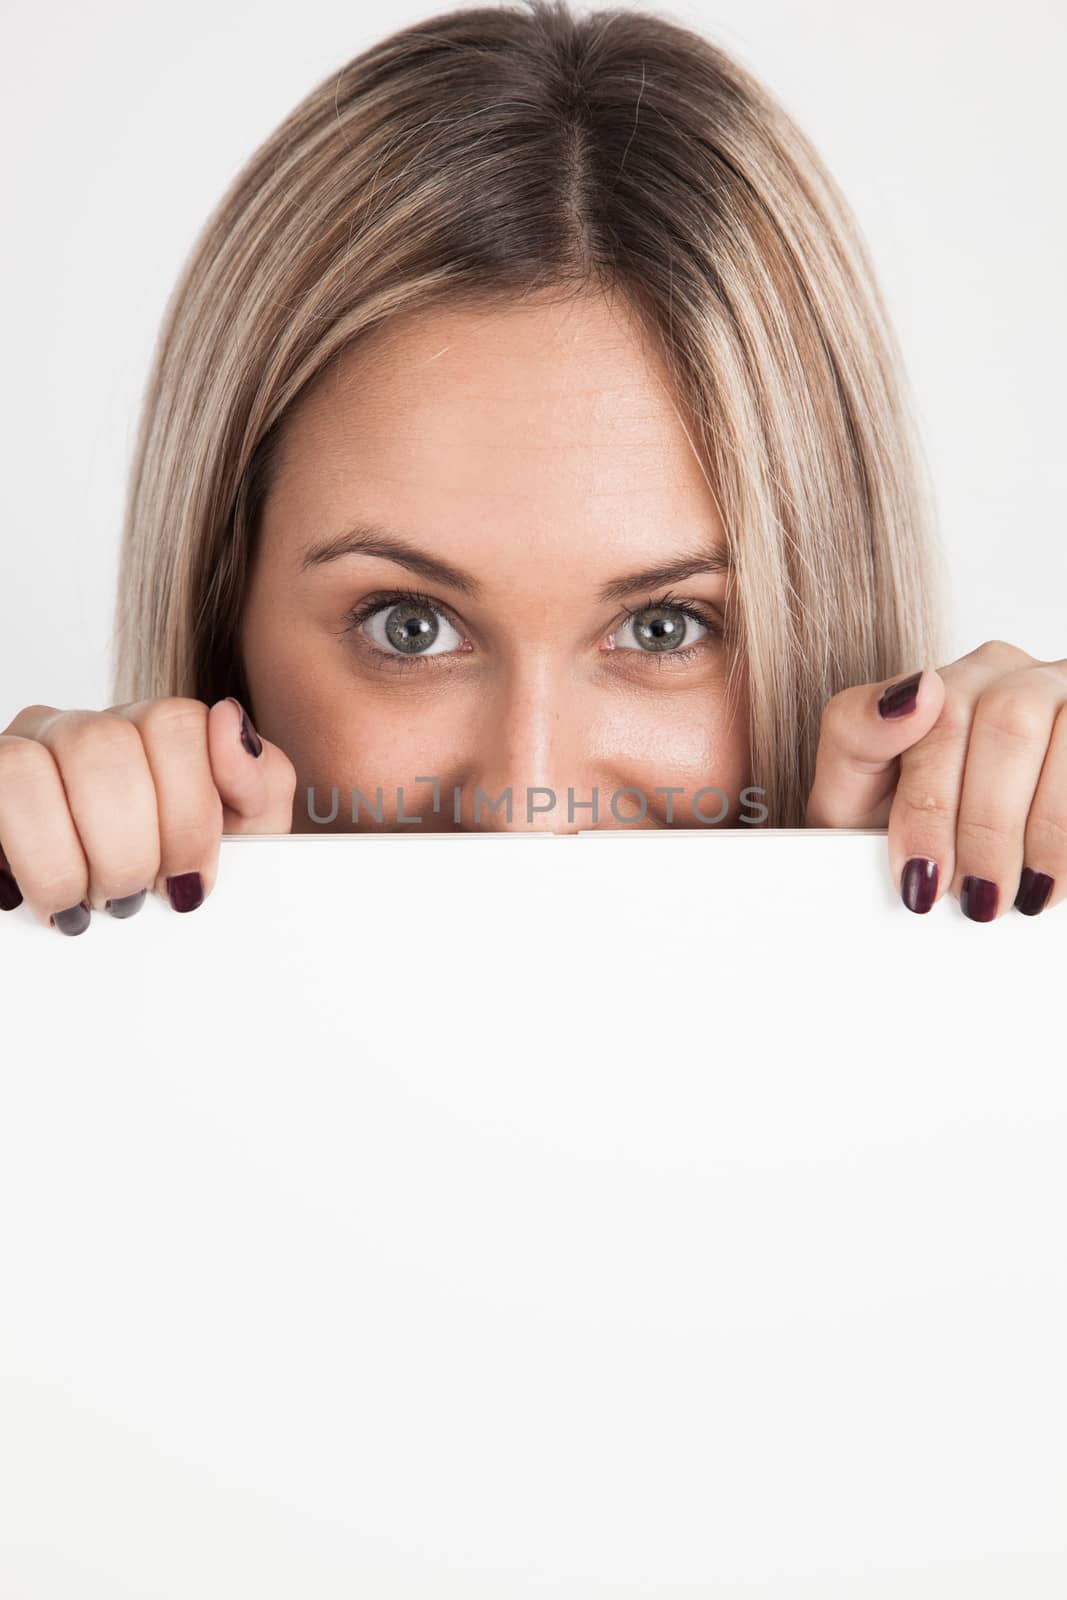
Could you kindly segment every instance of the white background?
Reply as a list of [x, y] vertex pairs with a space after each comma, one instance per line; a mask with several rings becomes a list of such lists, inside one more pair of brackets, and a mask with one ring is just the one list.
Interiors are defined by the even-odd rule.
[[76, 939], [37, 926], [24, 906], [0, 917], [0, 974], [7, 990], [0, 1078], [0, 1593], [12, 1600], [993, 1600], [1062, 1600], [1067, 1591], [1067, 1075], [1063, 1007], [1067, 910], [972, 923], [949, 896], [920, 918], [899, 902], [882, 833], [742, 830], [226, 838], [215, 891], [197, 912], [176, 916], [156, 896], [129, 922], [98, 915]]
[[[6, 154], [0, 301], [3, 573], [0, 639], [0, 727], [25, 703], [99, 707], [110, 702], [110, 628], [125, 480], [151, 347], [167, 297], [200, 225], [244, 160], [315, 83], [386, 33], [444, 7], [285, 1], [183, 0], [182, 6], [108, 1], [39, 5], [7, 5], [0, 78], [0, 134]], [[657, 8], [730, 48], [777, 92], [810, 135], [852, 202], [868, 239], [903, 345], [935, 482], [953, 591], [954, 658], [990, 637], [1006, 638], [1045, 660], [1067, 657], [1064, 374], [1067, 334], [1063, 166], [1067, 112], [1062, 83], [1067, 11], [1044, 0], [964, 4], [911, 0], [862, 5], [853, 0], [727, 0]]]

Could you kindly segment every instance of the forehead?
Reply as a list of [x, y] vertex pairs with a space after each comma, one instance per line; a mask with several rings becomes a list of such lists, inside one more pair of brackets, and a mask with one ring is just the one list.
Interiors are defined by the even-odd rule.
[[658, 351], [624, 300], [590, 296], [561, 302], [541, 300], [480, 309], [437, 307], [399, 316], [338, 359], [302, 396], [283, 427], [272, 497], [296, 537], [318, 535], [358, 514], [410, 529], [413, 538], [432, 527], [437, 542], [479, 545], [494, 529], [507, 532], [512, 551], [580, 548], [620, 556], [672, 550], [718, 527], [713, 500]]

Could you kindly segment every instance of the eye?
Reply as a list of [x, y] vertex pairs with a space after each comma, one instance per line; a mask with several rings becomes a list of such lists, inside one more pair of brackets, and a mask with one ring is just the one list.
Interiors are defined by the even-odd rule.
[[721, 631], [691, 603], [663, 600], [627, 614], [624, 622], [612, 637], [615, 648], [623, 648], [658, 655], [692, 655], [694, 646], [710, 635], [716, 635]]
[[[439, 603], [419, 591], [404, 589], [377, 592], [363, 599], [347, 613], [343, 633], [359, 632], [365, 651], [385, 662], [418, 664], [427, 657], [444, 666], [446, 658], [473, 648]], [[640, 609], [628, 611], [619, 627], [610, 636], [610, 648], [623, 648], [632, 656], [651, 656], [679, 663], [693, 661], [711, 642], [723, 639], [723, 629], [698, 602], [676, 599], [669, 594], [655, 603], [651, 599]]]
[[390, 595], [369, 597], [352, 610], [347, 619], [348, 630], [360, 630], [369, 641], [375, 653], [400, 660], [448, 654], [463, 646], [464, 639], [440, 608], [425, 596], [405, 591]]

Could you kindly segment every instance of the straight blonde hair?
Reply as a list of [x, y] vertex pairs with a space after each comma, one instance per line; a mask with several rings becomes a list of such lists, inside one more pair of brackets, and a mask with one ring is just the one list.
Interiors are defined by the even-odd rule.
[[178, 695], [212, 702], [231, 692], [253, 708], [236, 645], [247, 569], [286, 414], [306, 386], [345, 351], [398, 313], [445, 303], [480, 307], [543, 294], [622, 293], [661, 348], [694, 449], [719, 508], [733, 562], [730, 694], [743, 662], [749, 684], [751, 782], [764, 790], [768, 826], [803, 827], [824, 703], [842, 688], [937, 664], [943, 571], [896, 345], [864, 244], [837, 186], [790, 117], [749, 73], [704, 37], [658, 15], [615, 8], [578, 15], [566, 0], [518, 0], [518, 4], [453, 10], [395, 32], [319, 83], [252, 156], [205, 224], [167, 305], [147, 385], [128, 490], [115, 618], [114, 701]]

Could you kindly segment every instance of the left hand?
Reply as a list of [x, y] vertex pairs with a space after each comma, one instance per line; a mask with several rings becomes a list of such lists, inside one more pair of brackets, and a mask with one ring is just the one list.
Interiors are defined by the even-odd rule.
[[877, 707], [883, 691], [909, 682], [901, 678], [849, 688], [833, 696], [823, 710], [814, 783], [807, 803], [806, 826], [816, 828], [887, 828], [891, 871], [908, 909], [924, 913], [950, 888], [971, 920], [991, 921], [1013, 906], [1031, 915], [1067, 897], [1067, 660], [1041, 662], [1013, 645], [995, 639], [947, 666], [923, 671], [910, 701], [904, 694], [903, 714], [884, 718]]

